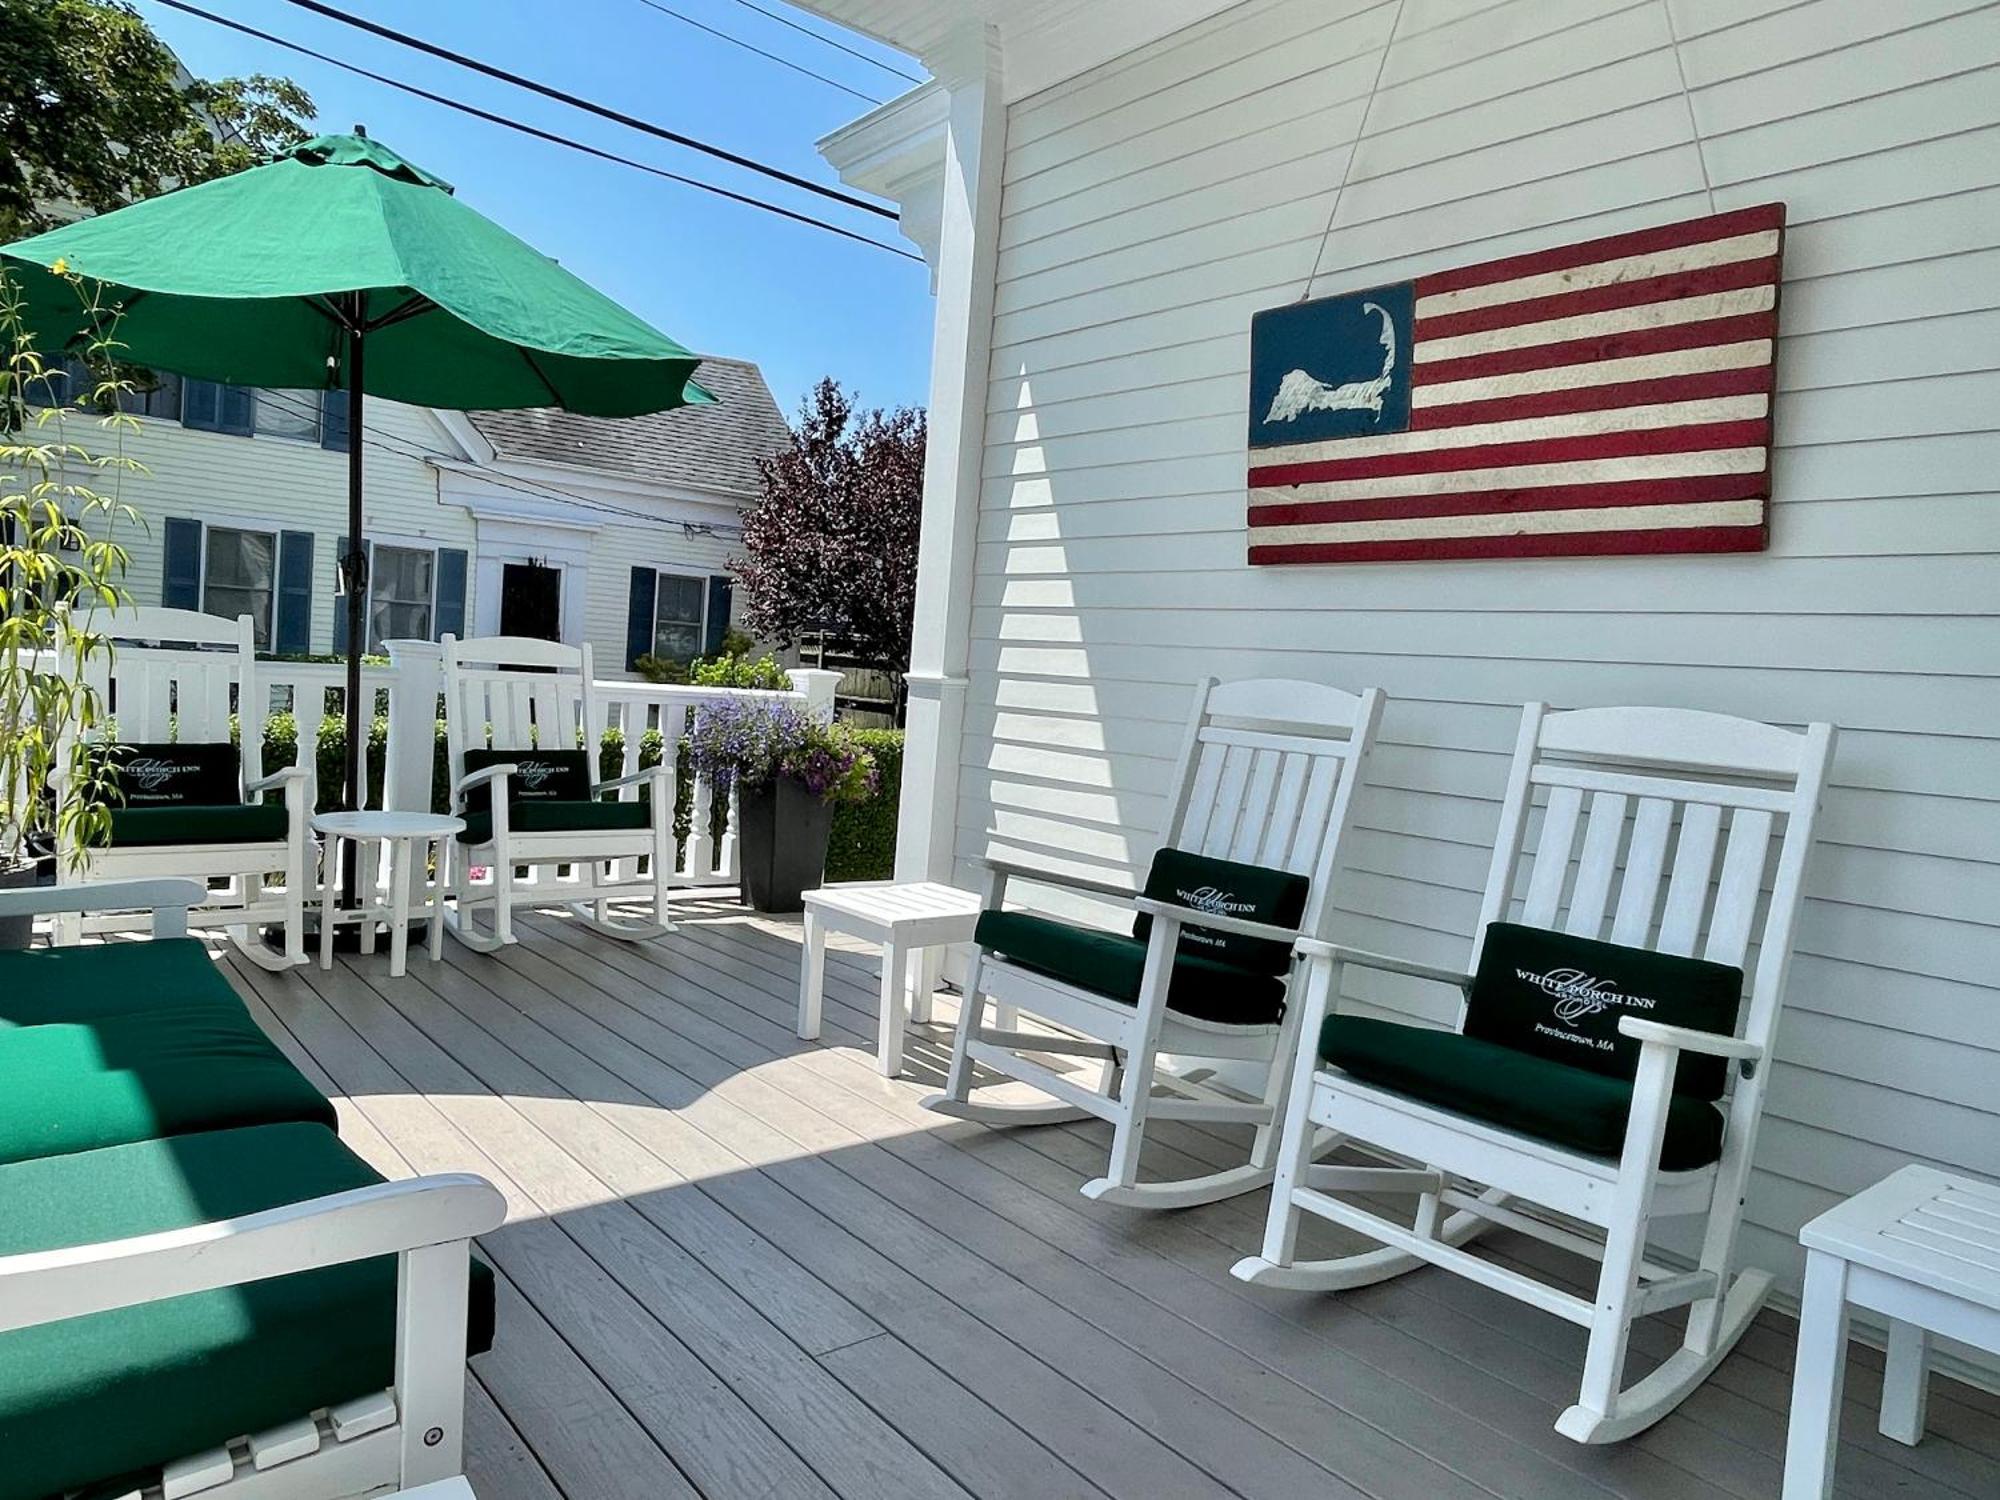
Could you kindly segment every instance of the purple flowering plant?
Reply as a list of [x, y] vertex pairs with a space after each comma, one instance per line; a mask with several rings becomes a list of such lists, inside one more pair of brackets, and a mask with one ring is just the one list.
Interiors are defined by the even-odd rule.
[[736, 785], [759, 787], [780, 776], [792, 779], [823, 801], [835, 804], [860, 804], [875, 796], [879, 779], [873, 756], [858, 744], [845, 726], [825, 724], [786, 700], [734, 698], [705, 704], [697, 713], [689, 741], [689, 758], [695, 774], [706, 776], [718, 793], [725, 794]]

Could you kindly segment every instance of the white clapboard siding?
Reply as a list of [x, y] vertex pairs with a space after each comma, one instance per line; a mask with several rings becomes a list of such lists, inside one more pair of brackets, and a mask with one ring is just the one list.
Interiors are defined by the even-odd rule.
[[[1988, 0], [1672, 0], [1687, 101], [1658, 0], [1410, 0], [1362, 141], [1354, 140], [1395, 6], [1360, 0], [1253, 0], [1010, 108], [957, 846], [1100, 877], [1138, 879], [1153, 848], [1190, 683], [1199, 676], [1294, 675], [1391, 693], [1341, 895], [1342, 937], [1426, 961], [1459, 962], [1467, 950], [1520, 701], [1674, 703], [1796, 724], [1830, 718], [1844, 731], [1807, 898], [1745, 1243], [1751, 1257], [1795, 1274], [1797, 1224], [1909, 1158], [1992, 1173], [2000, 1157], [2000, 601], [2000, 5]], [[1349, 156], [1352, 167], [1316, 290], [1332, 292], [1705, 212], [1704, 165], [1722, 210], [1778, 199], [1789, 204], [1771, 550], [1763, 555], [1249, 569], [1244, 562], [1244, 410], [1250, 314], [1300, 296]], [[1398, 975], [1356, 975], [1354, 1005], [1442, 1021], [1449, 1009]], [[1114, 922], [1113, 908], [1040, 890], [1049, 909]]]

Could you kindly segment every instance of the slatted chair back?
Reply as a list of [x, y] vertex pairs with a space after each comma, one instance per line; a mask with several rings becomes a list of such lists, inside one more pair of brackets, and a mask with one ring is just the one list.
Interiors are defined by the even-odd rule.
[[[1475, 969], [1489, 923], [1505, 921], [1746, 968], [1748, 1003], [1739, 1021], [1739, 1035], [1771, 1050], [1803, 892], [1804, 870], [1835, 739], [1831, 724], [1812, 724], [1800, 732], [1714, 713], [1664, 708], [1610, 708], [1555, 712], [1531, 703], [1524, 712], [1473, 952]], [[1753, 1114], [1768, 1069], [1738, 1087], [1737, 1107]]]
[[247, 613], [233, 620], [201, 612], [167, 608], [129, 608], [101, 614], [89, 626], [112, 641], [111, 654], [95, 653], [86, 665], [85, 680], [100, 693], [119, 743], [219, 743], [231, 738], [231, 714], [239, 715], [241, 772], [244, 785], [263, 776], [262, 753], [268, 694], [259, 691], [252, 619]]
[[[603, 715], [593, 690], [593, 659], [590, 645], [571, 646], [528, 637], [498, 636], [459, 640], [447, 634], [442, 640], [448, 753], [454, 783], [465, 774], [464, 756], [470, 750], [565, 750], [599, 745], [603, 732]], [[591, 780], [598, 780], [595, 759], [591, 760]]]
[[1311, 884], [1302, 930], [1324, 938], [1331, 915], [1334, 866], [1367, 749], [1372, 745], [1383, 702], [1379, 689], [1354, 694], [1324, 684], [1284, 679], [1253, 679], [1219, 684], [1209, 679], [1199, 683], [1181, 758], [1165, 843], [1183, 851], [1307, 875]]

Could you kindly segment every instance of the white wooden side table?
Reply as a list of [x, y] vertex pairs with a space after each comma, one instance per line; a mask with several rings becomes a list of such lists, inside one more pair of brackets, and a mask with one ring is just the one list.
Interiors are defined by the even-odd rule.
[[1937, 1332], [2000, 1354], [2000, 1185], [1913, 1164], [1812, 1220], [1799, 1233], [1808, 1257], [1786, 1458], [1783, 1500], [1822, 1500], [1831, 1495], [1851, 1306], [1867, 1308], [1891, 1319], [1879, 1426], [1883, 1435], [1914, 1445], [1923, 1435], [1930, 1335]]
[[882, 951], [878, 1069], [885, 1076], [894, 1076], [903, 1069], [905, 1018], [927, 1023], [944, 947], [971, 941], [983, 904], [979, 895], [934, 882], [881, 883], [833, 885], [803, 894], [804, 943], [797, 1031], [802, 1039], [820, 1036], [827, 933], [839, 932], [878, 944]]
[[[390, 936], [390, 976], [406, 974], [409, 924], [414, 912], [427, 920], [427, 948], [432, 962], [440, 959], [442, 942], [442, 905], [452, 841], [466, 826], [460, 818], [434, 814], [365, 810], [314, 815], [311, 826], [325, 839], [320, 924], [320, 961], [322, 969], [331, 969], [334, 927], [338, 923], [360, 924], [361, 951], [372, 954], [377, 925], [386, 925]], [[347, 843], [347, 858], [360, 860], [371, 843], [385, 845], [388, 858], [388, 890], [386, 900], [369, 895], [373, 882], [359, 882], [359, 905], [350, 910], [338, 907], [340, 843]], [[426, 855], [436, 849], [437, 878], [417, 908], [411, 905], [412, 877], [420, 882]]]

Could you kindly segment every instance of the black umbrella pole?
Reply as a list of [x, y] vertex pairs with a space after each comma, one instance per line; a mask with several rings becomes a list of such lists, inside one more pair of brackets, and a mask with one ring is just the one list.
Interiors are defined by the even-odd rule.
[[[362, 657], [365, 647], [365, 607], [368, 561], [363, 529], [363, 335], [351, 328], [347, 336], [348, 554], [342, 561], [346, 592], [344, 603], [347, 624], [345, 781], [344, 804], [348, 810], [360, 810], [364, 804], [364, 754], [372, 723], [372, 703], [363, 702]], [[342, 877], [342, 904], [351, 909], [357, 905], [358, 861], [350, 857]]]

